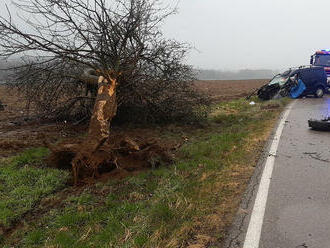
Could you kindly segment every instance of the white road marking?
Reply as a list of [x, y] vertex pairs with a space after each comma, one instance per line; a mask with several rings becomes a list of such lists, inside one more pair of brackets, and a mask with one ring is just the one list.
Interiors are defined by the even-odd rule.
[[279, 124], [273, 139], [269, 152], [270, 155], [267, 158], [265, 165], [260, 182], [257, 194], [251, 216], [247, 232], [245, 239], [243, 248], [258, 248], [260, 239], [261, 232], [267, 200], [269, 188], [270, 183], [276, 154], [281, 135], [287, 118], [295, 101], [287, 107], [287, 109], [284, 113], [282, 119]]

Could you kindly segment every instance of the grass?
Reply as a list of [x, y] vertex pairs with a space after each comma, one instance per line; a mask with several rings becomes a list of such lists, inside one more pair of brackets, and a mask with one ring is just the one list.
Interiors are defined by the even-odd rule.
[[[146, 171], [135, 176], [119, 180], [111, 180], [105, 183], [99, 182], [65, 198], [64, 207], [53, 207], [48, 212], [31, 221], [16, 231], [3, 242], [4, 247], [9, 247], [14, 244], [18, 247], [188, 247], [194, 245], [201, 247], [218, 247], [225, 235], [225, 230], [231, 222], [239, 204], [240, 198], [253, 171], [261, 149], [281, 111], [287, 102], [285, 99], [274, 102], [258, 102], [252, 106], [242, 99], [215, 105], [209, 120], [201, 127], [186, 132], [188, 142], [180, 150], [174, 165]], [[41, 169], [38, 174], [39, 180], [48, 182], [40, 187], [35, 180], [30, 184], [28, 179], [20, 184], [36, 200], [62, 186], [58, 179], [63, 178], [61, 172]], [[15, 167], [24, 172], [26, 162], [14, 165], [17, 158], [3, 168]], [[14, 181], [14, 176], [7, 176], [7, 183]], [[8, 193], [6, 202], [12, 199], [13, 193]], [[58, 180], [45, 180], [44, 178], [54, 177]], [[163, 134], [171, 137], [171, 132]], [[11, 218], [6, 217], [8, 225]], [[43, 187], [48, 190], [39, 192]], [[36, 175], [31, 170], [31, 176]], [[18, 187], [12, 185], [12, 190]], [[28, 204], [31, 208], [34, 204]], [[12, 208], [6, 207], [12, 212]], [[40, 161], [37, 159], [32, 163]]]
[[20, 218], [26, 213], [35, 207], [36, 205], [42, 198], [64, 186], [68, 173], [61, 171], [50, 169], [41, 168], [42, 159], [48, 152], [48, 150], [44, 148], [28, 149], [23, 153], [6, 161], [0, 161], [0, 227], [9, 228], [11, 224]]

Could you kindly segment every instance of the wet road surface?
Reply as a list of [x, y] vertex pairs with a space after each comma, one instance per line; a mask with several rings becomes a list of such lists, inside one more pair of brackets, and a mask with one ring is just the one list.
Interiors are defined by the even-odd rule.
[[330, 98], [316, 99], [311, 98], [309, 99], [301, 99], [295, 102], [287, 119], [286, 124], [281, 137], [274, 166], [268, 197], [267, 205], [264, 219], [259, 248], [298, 248], [302, 247], [315, 248], [323, 248], [330, 247], [330, 132], [321, 132], [310, 130], [307, 126], [307, 119], [312, 118], [319, 118], [328, 114], [328, 107], [330, 110]]
[[[310, 130], [307, 124], [309, 118], [319, 118], [330, 114], [330, 97], [324, 97], [323, 99], [307, 98], [298, 100], [294, 103], [285, 123], [278, 146], [269, 188], [265, 212], [263, 220], [259, 245], [248, 247], [263, 248], [325, 248], [330, 247], [330, 132], [321, 132]], [[246, 207], [242, 206], [245, 215], [241, 215], [236, 222], [236, 235], [234, 227], [232, 237], [225, 247], [243, 247], [250, 216], [254, 203], [253, 197], [247, 196]], [[255, 190], [251, 190], [251, 194], [255, 194]], [[255, 188], [252, 181], [251, 188]]]

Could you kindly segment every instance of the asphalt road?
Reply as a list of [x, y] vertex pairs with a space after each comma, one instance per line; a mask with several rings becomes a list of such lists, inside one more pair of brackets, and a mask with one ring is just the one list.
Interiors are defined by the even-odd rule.
[[[278, 145], [270, 181], [266, 206], [262, 220], [260, 240], [257, 245], [247, 247], [262, 248], [330, 248], [330, 132], [321, 132], [310, 130], [307, 124], [308, 118], [319, 118], [330, 114], [330, 97], [325, 97], [322, 99], [308, 98], [295, 101], [286, 119]], [[246, 247], [244, 244], [252, 210], [255, 205], [255, 196], [258, 191], [259, 183], [263, 170], [265, 160], [263, 160], [257, 168], [256, 173], [251, 182], [225, 247]], [[265, 158], [272, 155], [266, 152]]]

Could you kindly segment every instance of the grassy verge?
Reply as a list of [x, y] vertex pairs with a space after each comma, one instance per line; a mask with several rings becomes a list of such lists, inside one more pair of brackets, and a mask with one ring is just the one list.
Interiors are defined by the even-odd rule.
[[[4, 247], [9, 247], [14, 244], [18, 247], [187, 247], [193, 248], [208, 247], [217, 247], [223, 240], [226, 229], [231, 222], [239, 204], [240, 198], [252, 173], [261, 150], [287, 100], [283, 99], [275, 102], [259, 102], [255, 105], [249, 105], [245, 100], [237, 100], [216, 105], [209, 119], [202, 128], [193, 129], [186, 132], [188, 142], [180, 149], [176, 163], [172, 166], [150, 170], [122, 180], [111, 180], [107, 182], [100, 182], [92, 186], [82, 189], [66, 198], [61, 207], [53, 206], [48, 212], [29, 222], [15, 232], [3, 242]], [[47, 192], [54, 190], [59, 185], [50, 180]], [[42, 172], [45, 176], [57, 171]], [[8, 194], [6, 199], [10, 200], [12, 194]], [[174, 134], [169, 132], [163, 135], [170, 136]], [[30, 184], [24, 187], [30, 188]]]
[[37, 167], [41, 165], [41, 160], [48, 152], [48, 150], [44, 148], [39, 148], [37, 149], [31, 149], [26, 151], [20, 155], [7, 160], [0, 161], [0, 227], [4, 228], [9, 228], [16, 220], [20, 219], [23, 215], [29, 211], [44, 197], [64, 186], [68, 173], [55, 170]]

